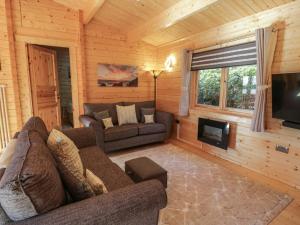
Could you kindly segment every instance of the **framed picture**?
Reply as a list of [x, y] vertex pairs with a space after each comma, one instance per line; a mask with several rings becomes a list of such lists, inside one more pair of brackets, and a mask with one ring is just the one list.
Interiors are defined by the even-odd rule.
[[98, 64], [97, 71], [97, 83], [99, 87], [137, 87], [138, 85], [138, 70], [137, 66], [125, 65], [103, 64]]

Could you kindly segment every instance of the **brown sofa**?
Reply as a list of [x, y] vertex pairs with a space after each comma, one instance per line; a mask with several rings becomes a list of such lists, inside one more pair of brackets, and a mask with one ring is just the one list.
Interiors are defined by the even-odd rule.
[[[95, 134], [93, 128], [76, 128], [63, 131], [69, 138], [73, 140], [75, 144], [80, 150], [80, 155], [85, 168], [92, 170], [91, 171], [103, 180], [109, 192], [105, 194], [80, 201], [67, 204], [51, 211], [19, 222], [8, 222], [4, 224], [17, 224], [28, 225], [41, 224], [45, 225], [60, 224], [77, 224], [118, 225], [154, 225], [158, 223], [159, 210], [165, 207], [167, 202], [167, 198], [166, 193], [161, 183], [155, 180], [148, 181], [136, 184], [114, 163], [110, 160], [102, 150], [96, 145]], [[27, 123], [25, 129], [34, 130], [41, 135], [45, 135], [45, 133], [36, 128], [41, 119], [35, 117], [31, 119], [31, 123]], [[5, 216], [0, 209], [0, 220], [5, 222]], [[28, 124], [34, 124], [35, 128], [28, 127]]]
[[[96, 132], [97, 141], [97, 145], [106, 152], [110, 152], [122, 149], [158, 142], [162, 142], [170, 137], [172, 131], [174, 116], [173, 118], [173, 114], [167, 112], [157, 111], [155, 113], [155, 123], [151, 124], [147, 124], [141, 123], [142, 118], [141, 112], [141, 108], [154, 108], [154, 101], [147, 101], [143, 102], [129, 102], [107, 103], [84, 103], [84, 115], [81, 115], [79, 119], [85, 127], [93, 127]], [[136, 113], [138, 124], [130, 124], [126, 125], [118, 126], [118, 122], [116, 109], [116, 105], [121, 105], [123, 106], [135, 104], [136, 108]], [[115, 127], [104, 130], [102, 123], [95, 119], [93, 113], [103, 111], [108, 110], [113, 122], [114, 126]]]

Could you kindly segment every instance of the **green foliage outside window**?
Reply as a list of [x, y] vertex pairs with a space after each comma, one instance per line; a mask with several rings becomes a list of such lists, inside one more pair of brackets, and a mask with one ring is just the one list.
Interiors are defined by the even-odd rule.
[[226, 106], [232, 108], [252, 110], [254, 109], [254, 105], [256, 90], [256, 65], [250, 65], [248, 66], [244, 66], [232, 67], [228, 69], [227, 86], [227, 101]]
[[[254, 103], [256, 91], [256, 65], [249, 65], [245, 66], [230, 67], [227, 71], [228, 71], [226, 83], [227, 83], [226, 90], [226, 107], [233, 108], [250, 110], [254, 110]], [[221, 84], [222, 69], [208, 69], [206, 70], [202, 70], [198, 72], [198, 88], [197, 103], [216, 106], [220, 106]]]
[[221, 73], [221, 69], [209, 69], [207, 70], [202, 70], [198, 72], [198, 94], [197, 103], [200, 104], [204, 104], [208, 105], [219, 106], [220, 94], [220, 87]]

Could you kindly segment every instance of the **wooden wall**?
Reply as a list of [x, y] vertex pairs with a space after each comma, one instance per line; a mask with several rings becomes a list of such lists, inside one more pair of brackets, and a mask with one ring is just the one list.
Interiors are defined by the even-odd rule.
[[[153, 80], [152, 75], [144, 71], [146, 71], [154, 68], [156, 61], [156, 48], [143, 42], [135, 43], [128, 43], [126, 40], [126, 36], [122, 34], [117, 30], [108, 27], [98, 22], [93, 21], [85, 26], [85, 40], [86, 70], [87, 102], [107, 102], [130, 101], [141, 101], [153, 99]], [[127, 88], [121, 87], [97, 87], [97, 64], [100, 63], [134, 65], [139, 66], [138, 83], [138, 87]]]
[[[180, 138], [212, 154], [259, 172], [269, 177], [271, 177], [300, 188], [300, 131], [288, 128], [281, 127], [280, 121], [271, 118], [271, 97], [269, 91], [267, 113], [268, 131], [264, 133], [256, 133], [250, 132], [251, 117], [243, 117], [207, 109], [205, 108], [194, 108], [190, 110], [190, 116], [185, 118], [180, 119], [180, 127], [179, 134]], [[181, 81], [181, 52], [183, 48], [199, 49], [214, 46], [222, 46], [231, 41], [236, 41], [242, 37], [246, 39], [253, 36], [255, 29], [261, 27], [268, 26], [276, 22], [280, 22], [278, 37], [278, 41], [273, 66], [273, 73], [288, 72], [300, 72], [300, 44], [299, 40], [300, 36], [300, 25], [299, 21], [300, 11], [300, 1], [292, 3], [261, 13], [238, 20], [203, 32], [181, 41], [164, 46], [161, 46], [158, 50], [158, 62], [162, 64], [169, 54], [174, 54], [177, 58], [177, 65], [173, 72], [166, 74], [158, 79], [158, 107], [163, 110], [171, 111], [177, 114], [179, 101]], [[230, 121], [233, 125], [236, 135], [236, 146], [226, 151], [198, 142], [196, 137], [197, 133], [197, 117], [207, 117]], [[289, 154], [280, 153], [275, 151], [276, 144], [280, 144], [285, 146], [289, 146], [290, 150]]]
[[9, 124], [11, 133], [12, 135], [16, 129], [21, 125], [21, 120], [17, 117], [20, 113], [20, 106], [18, 88], [17, 78], [16, 63], [14, 59], [15, 57], [15, 52], [13, 40], [13, 35], [12, 16], [10, 12], [10, 8], [11, 6], [10, 1], [4, 1], [4, 0], [0, 2], [0, 61], [1, 65], [0, 74], [0, 84], [6, 85], [7, 99], [8, 108]]

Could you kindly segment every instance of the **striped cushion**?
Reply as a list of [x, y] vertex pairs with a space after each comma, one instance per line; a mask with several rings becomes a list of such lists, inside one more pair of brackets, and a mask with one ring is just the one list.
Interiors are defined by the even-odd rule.
[[133, 104], [134, 105], [126, 106], [121, 106], [117, 105], [116, 108], [117, 110], [118, 122], [120, 126], [124, 124], [134, 124], [138, 123], [137, 120], [135, 105]]
[[80, 157], [78, 148], [75, 145], [71, 139], [70, 139], [60, 131], [53, 129], [50, 134], [47, 143], [58, 164], [59, 172], [61, 175], [62, 179], [65, 184], [67, 189], [71, 195], [74, 200], [82, 200], [94, 196], [94, 192], [84, 176], [84, 170], [82, 162]]

